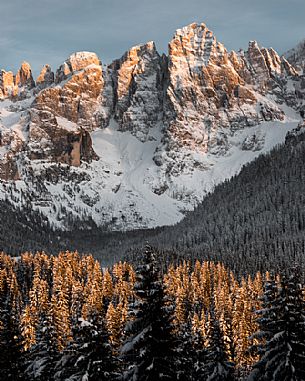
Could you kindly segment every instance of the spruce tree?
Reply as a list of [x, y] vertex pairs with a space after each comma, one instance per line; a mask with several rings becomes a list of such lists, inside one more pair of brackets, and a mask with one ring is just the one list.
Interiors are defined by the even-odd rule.
[[8, 381], [23, 380], [23, 368], [24, 364], [22, 352], [22, 343], [20, 326], [21, 304], [21, 296], [14, 268], [13, 261], [10, 260], [6, 262], [7, 268], [3, 273], [5, 277], [3, 284], [1, 285], [0, 300], [0, 372], [0, 378]]
[[55, 367], [55, 372], [54, 379], [59, 381], [63, 380], [84, 381], [103, 381], [114, 380], [118, 378], [118, 365], [113, 356], [111, 347], [109, 343], [109, 337], [105, 326], [104, 321], [101, 317], [97, 316], [94, 318], [89, 318], [89, 320], [80, 319], [78, 323], [74, 328], [74, 341], [69, 343], [67, 347], [62, 353], [60, 358]]
[[258, 320], [260, 327], [260, 331], [255, 335], [263, 340], [260, 350], [261, 358], [254, 366], [249, 378], [249, 380], [280, 381], [300, 381], [305, 380], [305, 317], [304, 315], [305, 307], [299, 273], [294, 270], [290, 276], [283, 276], [276, 290], [274, 279], [268, 280], [265, 289], [265, 297], [263, 303], [263, 308], [260, 312], [261, 316]]
[[160, 275], [157, 265], [155, 255], [151, 247], [146, 246], [143, 256], [143, 263], [136, 269], [135, 297], [135, 301], [130, 304], [130, 315], [131, 321], [126, 327], [127, 339], [121, 350], [121, 355], [126, 367], [124, 374], [124, 380], [137, 381], [176, 380], [175, 363], [175, 357], [173, 347], [173, 340], [171, 336], [171, 326], [167, 308], [164, 303], [164, 293], [163, 286], [160, 280]]
[[223, 333], [221, 330], [219, 321], [215, 315], [214, 301], [211, 305], [208, 337], [207, 338], [208, 344], [206, 352], [205, 359], [202, 369], [199, 369], [197, 379], [199, 381], [229, 381], [234, 380], [234, 367], [232, 362], [228, 361], [228, 356], [226, 350]]
[[32, 381], [32, 380], [39, 381], [46, 381], [53, 380], [54, 369], [55, 365], [59, 358], [59, 354], [57, 348], [56, 341], [54, 340], [53, 333], [52, 320], [48, 314], [41, 313], [38, 326], [36, 333], [36, 342], [25, 355], [26, 366], [24, 375], [25, 375], [27, 380]]

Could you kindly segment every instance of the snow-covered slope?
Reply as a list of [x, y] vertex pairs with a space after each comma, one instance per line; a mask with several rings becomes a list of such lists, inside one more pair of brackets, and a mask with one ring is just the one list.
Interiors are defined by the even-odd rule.
[[192, 24], [177, 31], [169, 44], [169, 56], [159, 56], [152, 42], [134, 47], [106, 68], [94, 53], [83, 52], [74, 54], [61, 65], [55, 76], [48, 64], [43, 68], [35, 86], [29, 65], [24, 62], [17, 77], [3, 71], [0, 75], [0, 163], [0, 198], [6, 198], [19, 207], [27, 206], [39, 211], [57, 228], [68, 229], [74, 227], [89, 228], [92, 223], [112, 229], [121, 230], [174, 224], [183, 218], [185, 211], [190, 210], [217, 184], [237, 173], [243, 165], [285, 140], [286, 133], [296, 127], [301, 120], [304, 106], [303, 77], [285, 58], [279, 57], [273, 49], [260, 48], [256, 42], [250, 42], [247, 52], [229, 52], [216, 39], [204, 24]]
[[230, 149], [223, 155], [218, 155], [197, 153], [193, 155], [199, 165], [196, 169], [191, 165], [178, 176], [170, 177], [152, 160], [162, 135], [162, 125], [155, 127], [150, 133], [155, 140], [142, 142], [128, 132], [119, 131], [116, 121], [112, 121], [107, 128], [92, 132], [93, 149], [100, 159], [89, 163], [83, 163], [78, 167], [72, 167], [64, 164], [60, 166], [62, 172], [59, 179], [51, 175], [59, 166], [39, 160], [32, 164], [34, 179], [18, 180], [13, 183], [1, 182], [0, 187], [0, 198], [8, 197], [17, 205], [22, 205], [30, 191], [33, 209], [42, 211], [57, 228], [64, 228], [70, 226], [74, 220], [92, 220], [99, 225], [110, 225], [111, 229], [129, 229], [173, 224], [182, 219], [185, 211], [190, 210], [217, 184], [237, 173], [243, 165], [280, 143], [284, 141], [287, 132], [296, 127], [299, 121], [298, 116], [293, 110], [289, 110], [289, 115], [281, 122], [265, 122], [253, 127], [237, 131], [229, 140]]

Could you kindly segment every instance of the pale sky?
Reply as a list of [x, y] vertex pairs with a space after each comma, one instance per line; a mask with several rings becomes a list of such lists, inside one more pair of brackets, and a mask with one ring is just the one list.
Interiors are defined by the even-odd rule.
[[118, 58], [131, 46], [154, 40], [160, 53], [167, 52], [167, 45], [176, 29], [194, 22], [204, 22], [214, 33], [219, 41], [223, 42], [228, 49], [247, 48], [249, 40], [257, 40], [260, 45], [275, 48], [280, 54], [293, 47], [301, 40], [305, 38], [305, 0], [0, 0], [0, 68], [16, 71], [23, 60], [29, 61], [36, 76], [45, 63], [49, 63], [54, 70], [74, 51], [92, 51], [98, 54], [103, 63], [110, 63], [113, 59]]

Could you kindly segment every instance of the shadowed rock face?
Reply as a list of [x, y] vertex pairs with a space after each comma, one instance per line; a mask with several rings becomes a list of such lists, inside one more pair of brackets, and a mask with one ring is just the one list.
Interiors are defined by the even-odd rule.
[[305, 75], [305, 39], [299, 43], [294, 49], [292, 49], [285, 53], [285, 56], [287, 60], [292, 65], [302, 74]]
[[[18, 131], [13, 128], [12, 129], [8, 128], [0, 129], [0, 179], [7, 181], [12, 180], [20, 180], [20, 173], [18, 164], [18, 160], [21, 153], [27, 148], [26, 143], [22, 135], [22, 130], [24, 131], [26, 126], [28, 122], [28, 117], [26, 114], [22, 114], [18, 122], [22, 128]], [[0, 127], [1, 125], [1, 118], [2, 112], [0, 112]]]
[[50, 86], [54, 83], [54, 74], [50, 66], [51, 65], [46, 64], [42, 69], [39, 75], [36, 80], [36, 84], [39, 90], [43, 89]]
[[16, 133], [12, 132], [13, 133], [0, 133], [0, 149], [5, 146], [6, 151], [0, 159], [0, 179], [7, 181], [10, 180], [19, 180], [20, 178], [19, 172], [17, 164], [17, 156], [19, 152], [23, 149], [23, 142]]
[[31, 109], [31, 119], [29, 131], [29, 139], [28, 143], [29, 151], [29, 156], [31, 160], [45, 160], [53, 162], [58, 162], [74, 166], [79, 166], [82, 160], [89, 162], [99, 159], [92, 149], [92, 143], [90, 135], [87, 131], [75, 125], [73, 129], [68, 129], [60, 124], [54, 114], [49, 111], [43, 110]]
[[154, 127], [160, 118], [160, 114], [162, 111], [162, 97], [164, 70], [162, 66], [162, 59], [157, 52], [153, 41], [143, 45], [133, 47], [118, 60], [114, 61], [111, 67], [113, 71], [113, 78], [115, 89], [115, 104], [114, 115], [119, 124], [121, 130], [129, 130], [142, 141], [146, 140], [149, 133], [149, 129]]

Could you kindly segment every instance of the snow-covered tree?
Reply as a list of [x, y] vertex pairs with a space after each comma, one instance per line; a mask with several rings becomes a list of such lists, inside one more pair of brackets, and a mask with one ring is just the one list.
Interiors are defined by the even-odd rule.
[[74, 330], [74, 341], [69, 344], [62, 354], [54, 368], [54, 379], [59, 381], [63, 380], [78, 381], [105, 381], [118, 379], [118, 363], [116, 362], [112, 353], [112, 349], [109, 343], [109, 337], [102, 317], [96, 317], [87, 321], [81, 318]]
[[305, 380], [305, 307], [299, 273], [295, 269], [290, 276], [284, 275], [277, 286], [273, 278], [267, 280], [265, 287], [265, 293], [263, 301], [263, 309], [258, 313], [262, 316], [258, 320], [260, 327], [260, 331], [255, 335], [262, 339], [262, 343], [260, 347], [259, 346], [261, 358], [254, 366], [251, 374], [248, 380], [281, 381], [300, 381]]
[[209, 322], [209, 330], [207, 340], [208, 344], [204, 361], [202, 368], [197, 370], [197, 381], [230, 381], [234, 379], [234, 366], [232, 362], [228, 361], [228, 356], [226, 352], [226, 347], [225, 345], [223, 332], [221, 330], [219, 321], [215, 315], [214, 304], [212, 301]]
[[20, 326], [21, 304], [21, 296], [17, 279], [14, 267], [14, 261], [6, 256], [2, 258], [4, 261], [4, 268], [0, 274], [0, 358], [0, 379], [9, 381], [22, 380], [23, 374], [22, 344]]
[[52, 321], [49, 315], [42, 314], [36, 331], [36, 343], [32, 345], [30, 349], [24, 354], [25, 358], [25, 363], [26, 365], [24, 375], [28, 381], [47, 381], [53, 379], [54, 369], [55, 364], [59, 357], [59, 354], [57, 349], [56, 342], [54, 339], [53, 334], [54, 329], [52, 325]]
[[122, 358], [126, 365], [126, 369], [124, 373], [124, 380], [136, 381], [177, 380], [175, 369], [175, 357], [173, 349], [173, 340], [171, 336], [171, 326], [167, 308], [164, 302], [164, 295], [163, 286], [160, 280], [160, 275], [157, 266], [155, 255], [151, 247], [146, 246], [143, 256], [143, 263], [136, 269], [135, 297], [135, 301], [130, 304], [130, 318], [132, 319], [126, 327], [127, 339], [121, 350]]

